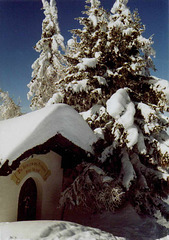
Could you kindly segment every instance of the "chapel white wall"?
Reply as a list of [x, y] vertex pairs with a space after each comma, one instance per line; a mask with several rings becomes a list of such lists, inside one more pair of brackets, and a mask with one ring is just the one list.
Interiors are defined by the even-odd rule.
[[[51, 174], [45, 182], [39, 173], [33, 172], [28, 173], [22, 180], [18, 186], [11, 178], [12, 173], [8, 176], [0, 176], [0, 222], [4, 222], [9, 221], [7, 222], [17, 221], [18, 207], [19, 196], [21, 188], [24, 183], [27, 179], [31, 177], [35, 181], [37, 188], [37, 220], [52, 220], [60, 218], [60, 211], [57, 207], [59, 202], [60, 194], [62, 189], [62, 185], [63, 171], [61, 168], [61, 156], [51, 151], [44, 155], [33, 155], [32, 157], [40, 160], [44, 162], [47, 166], [51, 172]], [[26, 159], [29, 160], [30, 158]]]

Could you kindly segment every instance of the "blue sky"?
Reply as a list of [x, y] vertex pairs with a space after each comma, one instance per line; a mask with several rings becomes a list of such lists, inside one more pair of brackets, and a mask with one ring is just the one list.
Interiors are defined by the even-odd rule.
[[[31, 65], [39, 55], [33, 48], [38, 40], [41, 38], [41, 24], [44, 17], [41, 0], [0, 0], [0, 81], [0, 86], [4, 91], [8, 91], [16, 102], [19, 96], [21, 100], [22, 111], [26, 112], [30, 111], [29, 106], [30, 103], [27, 99], [27, 94], [28, 90], [27, 85], [30, 81], [32, 72]], [[169, 80], [169, 51], [168, 44], [169, 38], [168, 34], [169, 30], [169, 5], [168, 0], [129, 0], [128, 5], [132, 11], [137, 8], [143, 24], [146, 24], [146, 30], [144, 36], [148, 37], [154, 34], [154, 44], [153, 46], [156, 51], [156, 57], [154, 61], [157, 71], [153, 75]], [[73, 19], [83, 15], [80, 12], [84, 10], [85, 0], [56, 0], [58, 9], [59, 24], [61, 32], [65, 39], [65, 43], [72, 35], [67, 31], [79, 27], [78, 21]], [[105, 9], [110, 10], [115, 0], [100, 0]]]

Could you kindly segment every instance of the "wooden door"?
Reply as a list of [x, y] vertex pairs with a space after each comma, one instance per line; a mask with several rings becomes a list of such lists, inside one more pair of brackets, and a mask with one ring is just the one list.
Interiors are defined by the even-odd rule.
[[26, 181], [23, 185], [21, 189], [19, 197], [18, 210], [18, 219], [16, 220], [21, 221], [32, 220], [36, 220], [36, 212], [37, 194], [37, 188], [35, 183], [33, 179], [31, 178], [30, 178], [26, 180]]

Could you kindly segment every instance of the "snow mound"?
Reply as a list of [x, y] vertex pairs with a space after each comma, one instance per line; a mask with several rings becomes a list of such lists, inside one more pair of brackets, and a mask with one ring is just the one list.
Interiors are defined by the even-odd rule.
[[100, 230], [95, 228], [87, 227], [74, 223], [68, 222], [62, 221], [64, 222], [58, 221], [37, 221], [31, 222], [25, 222], [3, 223], [1, 223], [0, 228], [0, 240], [8, 240], [12, 239], [19, 240], [54, 240], [126, 240], [123, 238], [119, 237], [115, 237], [111, 234]]
[[60, 134], [67, 139], [84, 150], [88, 152], [92, 153], [92, 149], [91, 145], [97, 140], [93, 132], [88, 125], [78, 113], [71, 107], [65, 104], [55, 104], [30, 113], [26, 114], [22, 116], [7, 120], [0, 121], [0, 160], [2, 165], [7, 160], [9, 160], [9, 164], [12, 164], [12, 161], [16, 159], [26, 151], [36, 146], [44, 143], [51, 138], [58, 134]]
[[[166, 228], [163, 223], [164, 222], [159, 222], [159, 225], [154, 219], [146, 217], [140, 217], [134, 213], [131, 207], [127, 207], [125, 210], [118, 214], [114, 214], [114, 216], [112, 219], [112, 214], [106, 212], [106, 213], [100, 215], [94, 216], [91, 219], [93, 224], [98, 226], [96, 227], [90, 227], [72, 222], [64, 221], [32, 221], [14, 222], [10, 223], [8, 222], [0, 223], [0, 240], [13, 240], [11, 239], [20, 240], [169, 240], [169, 232], [168, 223], [166, 223]], [[102, 227], [98, 223], [100, 218], [105, 221], [106, 231], [98, 229]], [[110, 230], [109, 232], [105, 232], [108, 230]]]

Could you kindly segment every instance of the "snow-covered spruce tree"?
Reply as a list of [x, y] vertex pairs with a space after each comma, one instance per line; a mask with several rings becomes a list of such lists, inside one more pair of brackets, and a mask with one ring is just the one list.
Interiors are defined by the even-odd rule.
[[3, 120], [16, 117], [22, 115], [20, 106], [15, 104], [15, 103], [11, 97], [9, 96], [8, 92], [1, 91], [3, 90], [1, 88], [0, 90], [0, 120]]
[[[103, 62], [107, 38], [106, 31], [107, 33], [107, 27], [108, 15], [106, 11], [100, 6], [100, 1], [96, 0], [92, 0], [91, 3], [91, 7], [86, 6], [87, 10], [85, 13], [87, 14], [87, 17], [83, 17], [79, 18], [80, 25], [83, 25], [83, 29], [78, 29], [72, 30], [73, 34], [73, 38], [68, 41], [68, 46], [69, 50], [65, 57], [67, 60], [67, 67], [65, 77], [61, 82], [64, 86], [62, 93], [62, 101], [68, 104], [73, 106], [80, 112], [87, 110], [95, 103], [99, 101], [100, 92], [101, 88], [105, 88], [106, 82], [103, 76], [106, 70], [106, 63]], [[49, 101], [51, 102], [57, 101], [58, 97], [60, 99], [59, 93], [54, 95], [54, 98]], [[102, 97], [101, 95], [100, 100], [102, 102]], [[88, 0], [87, 3], [91, 2]], [[80, 42], [78, 41], [80, 38]]]
[[[132, 14], [126, 5], [128, 1], [124, 0], [117, 0], [111, 10], [110, 20], [108, 26], [108, 42], [110, 49], [114, 49], [114, 60], [113, 58], [114, 69], [116, 69], [116, 73], [118, 74], [118, 78], [122, 77], [122, 78], [126, 77], [127, 81], [130, 76], [138, 74], [139, 75], [150, 76], [149, 68], [155, 69], [151, 56], [155, 56], [155, 52], [151, 46], [153, 44], [152, 37], [148, 39], [144, 38], [142, 35], [145, 29], [145, 26], [141, 24], [137, 11]], [[124, 79], [122, 84], [126, 85]]]
[[38, 109], [44, 107], [53, 94], [57, 91], [57, 86], [56, 88], [57, 83], [63, 74], [64, 65], [64, 61], [63, 56], [60, 49], [64, 50], [64, 42], [63, 44], [64, 39], [60, 33], [58, 22], [58, 17], [56, 4], [55, 0], [50, 0], [50, 4], [47, 0], [42, 0], [45, 17], [42, 24], [42, 33], [41, 40], [39, 40], [35, 47], [35, 51], [40, 52], [39, 58], [34, 62], [32, 66], [33, 70], [32, 75], [33, 79], [31, 81], [28, 85], [29, 89], [30, 89], [27, 95], [29, 100], [31, 97], [31, 109]]
[[[92, 201], [87, 201], [90, 186], [93, 191], [93, 202], [97, 202], [98, 209], [104, 209], [111, 210], [118, 201], [117, 208], [125, 200], [130, 202], [136, 208], [138, 212], [153, 215], [158, 208], [166, 218], [169, 218], [169, 213], [163, 200], [169, 195], [169, 137], [166, 131], [169, 124], [168, 118], [164, 116], [164, 111], [168, 111], [169, 99], [169, 82], [150, 76], [149, 69], [154, 67], [151, 57], [155, 54], [152, 48], [152, 38], [147, 39], [142, 36], [144, 29], [136, 12], [131, 13], [127, 6], [127, 0], [116, 0], [109, 16], [102, 7], [101, 9], [99, 0], [86, 1], [91, 4], [86, 13], [87, 17], [79, 19], [84, 28], [72, 31], [75, 33], [73, 40], [69, 42], [72, 52], [67, 58], [69, 63], [66, 76], [61, 83], [65, 85], [61, 93], [62, 101], [73, 106], [79, 111], [95, 132], [99, 138], [94, 147], [95, 151], [95, 159], [91, 164], [87, 164], [78, 171], [78, 177], [72, 185], [64, 191], [62, 200], [67, 199], [70, 203], [78, 205], [88, 203]], [[118, 198], [111, 197], [106, 203], [106, 192], [112, 193], [115, 188]], [[99, 175], [98, 182], [92, 180]], [[102, 196], [102, 207], [100, 207], [100, 196]], [[76, 52], [74, 45], [78, 46]], [[81, 191], [77, 193], [78, 186]], [[80, 38], [79, 43], [76, 39]]]

